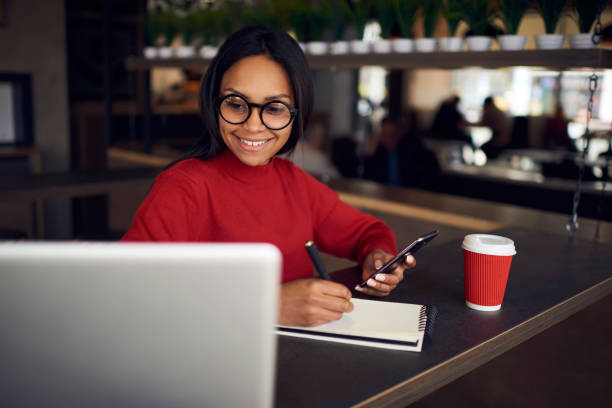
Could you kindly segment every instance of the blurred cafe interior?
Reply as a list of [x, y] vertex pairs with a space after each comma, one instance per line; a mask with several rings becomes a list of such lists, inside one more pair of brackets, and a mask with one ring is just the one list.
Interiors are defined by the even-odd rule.
[[[199, 82], [225, 36], [243, 25], [262, 24], [288, 31], [299, 41], [308, 59], [315, 85], [315, 108], [305, 136], [289, 159], [366, 212], [385, 212], [377, 203], [386, 202], [391, 215], [420, 219], [428, 226], [442, 221], [470, 230], [450, 216], [474, 217], [502, 225], [517, 225], [612, 244], [612, 5], [607, 1], [594, 1], [594, 19], [585, 24], [576, 0], [565, 1], [551, 33], [536, 1], [528, 1], [517, 20], [510, 18], [509, 1], [472, 1], [484, 5], [484, 16], [453, 14], [452, 1], [416, 1], [410, 18], [393, 9], [394, 2], [370, 1], [365, 17], [356, 14], [363, 1], [195, 0], [0, 0], [0, 240], [46, 240], [117, 241], [128, 230], [134, 213], [160, 171], [191, 148], [201, 133], [198, 100]], [[412, 406], [565, 406], [581, 401], [602, 402], [610, 381], [611, 295], [423, 398]], [[331, 256], [324, 259], [332, 271], [350, 265]], [[561, 35], [561, 43], [552, 45], [539, 38], [544, 33]], [[506, 37], [519, 36], [520, 45], [510, 45]], [[580, 337], [579, 351], [571, 339]]]

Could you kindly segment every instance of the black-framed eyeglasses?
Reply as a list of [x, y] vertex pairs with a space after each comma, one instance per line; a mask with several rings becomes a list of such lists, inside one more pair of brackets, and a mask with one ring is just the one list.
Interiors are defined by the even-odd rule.
[[252, 111], [254, 107], [259, 109], [259, 117], [262, 122], [268, 129], [275, 130], [280, 130], [288, 126], [292, 121], [298, 111], [285, 102], [278, 100], [273, 100], [263, 104], [252, 103], [247, 101], [243, 96], [236, 94], [228, 94], [218, 99], [217, 105], [219, 113], [226, 122], [236, 125], [244, 123], [250, 118]]

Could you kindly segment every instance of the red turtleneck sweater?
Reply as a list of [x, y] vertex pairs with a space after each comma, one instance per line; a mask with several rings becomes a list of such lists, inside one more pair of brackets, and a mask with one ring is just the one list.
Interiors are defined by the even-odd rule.
[[361, 265], [366, 255], [373, 250], [379, 248], [389, 253], [396, 253], [394, 233], [381, 221], [342, 202], [332, 190], [286, 160], [274, 157], [267, 165], [252, 167], [244, 164], [227, 150], [211, 160], [190, 159], [180, 162], [158, 175], [151, 190], [135, 214], [131, 228], [122, 239], [123, 241], [208, 242], [265, 242], [277, 245], [283, 256], [282, 282], [313, 276], [313, 268], [304, 246], [305, 241], [312, 240], [320, 250], [341, 257], [354, 259]]

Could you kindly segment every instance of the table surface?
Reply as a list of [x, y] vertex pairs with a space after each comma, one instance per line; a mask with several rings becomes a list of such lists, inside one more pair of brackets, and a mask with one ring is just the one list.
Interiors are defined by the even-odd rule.
[[[343, 406], [361, 404], [365, 406], [405, 406], [488, 361], [612, 292], [612, 245], [577, 239], [569, 241], [566, 236], [513, 227], [495, 231], [514, 240], [518, 251], [513, 260], [502, 309], [496, 312], [480, 312], [469, 309], [464, 305], [462, 249], [455, 230], [454, 238], [419, 252], [417, 269], [407, 274], [404, 283], [384, 300], [421, 304], [435, 304], [438, 310], [433, 341], [420, 353], [386, 350], [280, 336], [277, 365], [276, 406]], [[334, 279], [349, 284], [357, 282], [358, 273], [355, 267], [335, 272]]]

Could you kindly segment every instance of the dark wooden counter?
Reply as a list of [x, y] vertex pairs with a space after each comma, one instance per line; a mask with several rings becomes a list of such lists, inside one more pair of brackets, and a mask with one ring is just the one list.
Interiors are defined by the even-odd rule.
[[[462, 229], [483, 232], [505, 226], [519, 226], [539, 231], [564, 235], [570, 212], [573, 193], [568, 192], [567, 196], [568, 210], [566, 214], [550, 212], [513, 205], [432, 192], [416, 189], [386, 186], [371, 182], [360, 180], [339, 179], [330, 181], [330, 187], [341, 193], [341, 197], [351, 204], [358, 207], [383, 213], [392, 213], [403, 218], [418, 219], [425, 219], [433, 223], [452, 226]], [[595, 239], [598, 223], [595, 219], [583, 217], [579, 211], [580, 228], [576, 232], [576, 237], [588, 240]], [[612, 244], [612, 222], [602, 221], [599, 225], [598, 241]], [[396, 204], [393, 208], [388, 208], [388, 203]]]
[[[495, 232], [515, 240], [518, 252], [513, 261], [503, 306], [499, 312], [480, 312], [469, 309], [464, 305], [462, 252], [457, 230], [448, 230], [454, 237], [448, 241], [419, 252], [417, 269], [407, 274], [405, 282], [385, 301], [435, 304], [439, 310], [433, 343], [419, 353], [385, 350], [283, 337], [279, 338], [276, 397], [276, 406], [345, 406], [358, 404], [364, 406], [405, 406], [490, 360], [612, 292], [612, 245], [578, 239], [569, 241], [566, 236], [518, 228], [507, 228]], [[334, 274], [334, 279], [350, 284], [358, 279], [355, 269], [347, 269]]]

